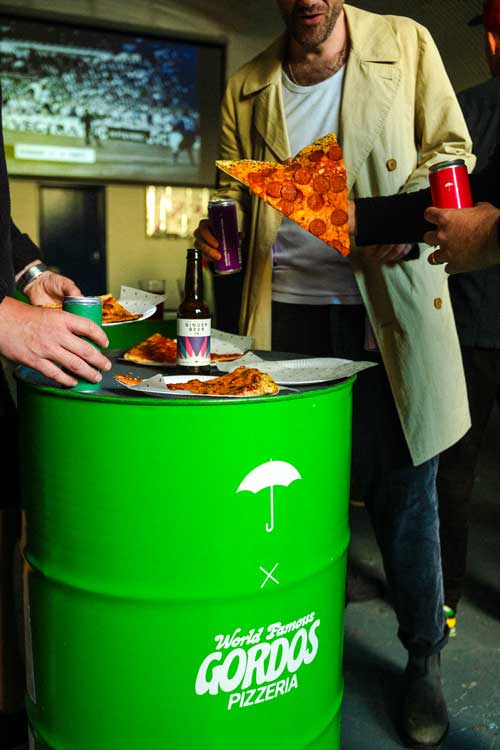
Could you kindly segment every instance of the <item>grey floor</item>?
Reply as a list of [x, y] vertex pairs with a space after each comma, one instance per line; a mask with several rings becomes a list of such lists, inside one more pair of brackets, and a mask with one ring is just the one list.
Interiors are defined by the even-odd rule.
[[[490, 420], [474, 489], [472, 512], [472, 525], [466, 594], [460, 606], [456, 637], [451, 639], [442, 654], [443, 681], [450, 717], [450, 732], [442, 748], [446, 750], [500, 750], [500, 415], [496, 410]], [[401, 681], [401, 673], [406, 661], [406, 654], [396, 637], [397, 624], [391, 606], [382, 599], [363, 603], [351, 604], [346, 608], [344, 673], [345, 685], [342, 750], [392, 750], [403, 747], [394, 728]], [[365, 509], [352, 509], [352, 530], [351, 553], [353, 561], [383, 581], [383, 574], [378, 551]]]

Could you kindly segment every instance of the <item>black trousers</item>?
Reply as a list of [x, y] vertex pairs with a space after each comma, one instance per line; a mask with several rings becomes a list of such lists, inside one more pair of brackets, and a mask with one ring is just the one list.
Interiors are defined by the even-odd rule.
[[440, 455], [437, 485], [438, 489], [445, 602], [455, 610], [461, 597], [465, 578], [469, 531], [470, 503], [478, 459], [485, 430], [495, 403], [500, 404], [500, 350], [463, 347], [462, 352], [471, 416], [472, 427], [460, 441]]

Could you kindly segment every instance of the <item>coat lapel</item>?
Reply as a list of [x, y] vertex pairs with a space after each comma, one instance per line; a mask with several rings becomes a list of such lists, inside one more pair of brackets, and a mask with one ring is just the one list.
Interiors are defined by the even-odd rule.
[[[291, 156], [282, 98], [281, 87], [282, 60], [284, 56], [286, 40], [284, 34], [269, 48], [260, 55], [244, 83], [243, 96], [254, 96], [254, 125], [269, 151], [281, 162]], [[268, 159], [266, 155], [262, 154], [261, 159]]]
[[255, 121], [255, 128], [264, 141], [267, 147], [280, 162], [291, 156], [286, 124], [284, 116], [281, 93], [281, 89], [279, 85], [272, 84], [258, 94], [256, 98], [254, 111]]
[[[372, 150], [374, 142], [384, 127], [401, 80], [400, 51], [398, 42], [391, 27], [377, 15], [375, 24], [370, 16], [360, 13], [356, 8], [345, 6], [351, 46], [345, 77], [341, 111], [340, 140], [343, 149], [348, 179], [349, 192], [355, 183], [360, 170]], [[359, 91], [370, 92], [360, 97]]]

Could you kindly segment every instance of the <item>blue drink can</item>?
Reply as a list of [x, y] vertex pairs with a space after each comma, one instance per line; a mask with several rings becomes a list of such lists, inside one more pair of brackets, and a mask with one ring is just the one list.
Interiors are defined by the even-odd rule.
[[242, 268], [240, 245], [237, 220], [236, 205], [234, 201], [230, 199], [212, 199], [208, 205], [208, 216], [211, 229], [219, 244], [218, 249], [222, 256], [220, 260], [214, 262], [214, 270], [217, 274], [224, 275], [240, 272]]

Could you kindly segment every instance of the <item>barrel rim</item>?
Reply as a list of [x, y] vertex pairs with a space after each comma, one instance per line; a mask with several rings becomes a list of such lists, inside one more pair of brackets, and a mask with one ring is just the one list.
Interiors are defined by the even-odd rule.
[[231, 399], [212, 397], [199, 397], [179, 396], [175, 397], [149, 396], [139, 396], [131, 395], [126, 397], [98, 391], [92, 392], [79, 392], [30, 380], [30, 375], [41, 379], [43, 376], [25, 365], [19, 365], [14, 372], [14, 376], [19, 383], [32, 390], [39, 391], [48, 395], [56, 397], [107, 403], [134, 405], [166, 406], [219, 406], [223, 404], [228, 407], [238, 406], [242, 404], [263, 403], [271, 404], [285, 400], [295, 400], [316, 397], [347, 389], [351, 389], [356, 379], [357, 375], [337, 381], [332, 381], [331, 385], [324, 385], [303, 392], [278, 394], [274, 396], [246, 397]]

